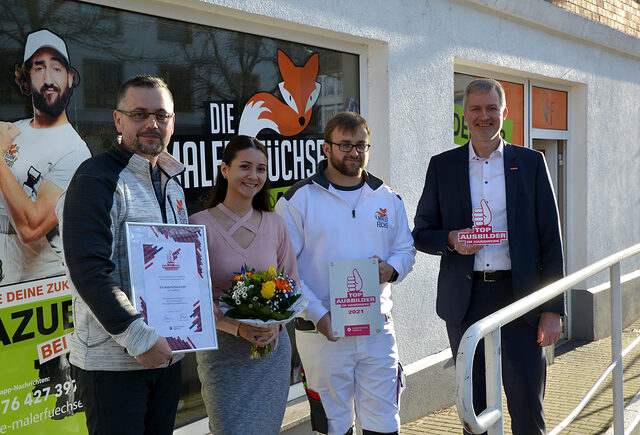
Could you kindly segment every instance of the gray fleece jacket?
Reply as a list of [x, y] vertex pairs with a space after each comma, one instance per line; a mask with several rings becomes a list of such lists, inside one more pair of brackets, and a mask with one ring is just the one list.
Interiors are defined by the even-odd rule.
[[[163, 211], [154, 189], [151, 176], [151, 166], [148, 160], [123, 148], [116, 142], [109, 150], [85, 161], [77, 170], [58, 202], [56, 210], [60, 222], [67, 275], [72, 293], [75, 331], [70, 342], [70, 363], [86, 370], [124, 371], [145, 369], [134, 358], [150, 349], [157, 340], [158, 332], [145, 323], [140, 313], [135, 310], [130, 300], [130, 285], [125, 222], [168, 223], [187, 224], [188, 220], [183, 191], [176, 177], [184, 171], [184, 166], [165, 151], [159, 156], [158, 163], [162, 176], [162, 188], [165, 206]], [[182, 355], [176, 355], [172, 362], [178, 361]]]

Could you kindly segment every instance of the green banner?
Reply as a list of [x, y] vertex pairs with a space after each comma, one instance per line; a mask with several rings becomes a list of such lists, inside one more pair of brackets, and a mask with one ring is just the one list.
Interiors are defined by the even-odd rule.
[[[463, 109], [462, 105], [454, 104], [454, 143], [458, 145], [465, 145], [469, 140], [469, 132], [467, 124], [464, 118]], [[513, 134], [514, 121], [508, 118], [503, 121], [502, 129], [500, 133], [501, 137], [506, 141], [510, 143], [512, 142]]]
[[69, 341], [73, 328], [71, 296], [65, 276], [0, 287], [0, 365], [2, 372], [0, 379], [0, 434], [87, 434], [82, 402], [77, 397], [75, 381], [71, 376], [68, 358]]

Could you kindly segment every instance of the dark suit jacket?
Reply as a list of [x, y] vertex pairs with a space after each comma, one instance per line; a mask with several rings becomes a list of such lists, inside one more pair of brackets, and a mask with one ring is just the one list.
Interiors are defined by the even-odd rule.
[[[564, 267], [557, 206], [543, 155], [537, 151], [505, 143], [504, 158], [509, 250], [511, 259], [514, 296], [519, 299], [563, 277]], [[473, 227], [469, 176], [469, 144], [433, 156], [428, 167], [424, 189], [415, 216], [413, 235], [416, 249], [427, 253], [441, 256], [436, 307], [438, 315], [448, 323], [459, 324], [463, 319], [469, 305], [473, 278], [474, 256], [450, 252], [447, 248], [447, 237], [450, 231]], [[530, 325], [536, 323], [539, 312], [550, 311], [564, 314], [563, 297], [558, 297], [525, 316]]]

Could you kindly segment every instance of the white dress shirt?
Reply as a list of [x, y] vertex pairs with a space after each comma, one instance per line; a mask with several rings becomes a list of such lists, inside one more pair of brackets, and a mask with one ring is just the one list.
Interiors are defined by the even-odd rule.
[[[490, 223], [493, 232], [502, 231], [507, 231], [506, 191], [503, 157], [504, 149], [504, 142], [501, 138], [499, 146], [488, 158], [482, 158], [477, 156], [470, 141], [469, 146], [469, 174], [472, 209], [481, 207], [481, 200], [486, 199], [492, 214], [492, 219]], [[498, 245], [486, 245], [474, 255], [474, 271], [485, 271], [510, 270], [511, 266], [508, 239], [503, 241]]]

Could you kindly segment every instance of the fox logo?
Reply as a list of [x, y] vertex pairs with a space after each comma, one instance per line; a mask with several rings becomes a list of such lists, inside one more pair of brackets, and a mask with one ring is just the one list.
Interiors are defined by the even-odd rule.
[[308, 125], [312, 112], [312, 108], [319, 96], [321, 85], [316, 81], [319, 65], [319, 56], [316, 52], [308, 59], [304, 66], [295, 66], [288, 56], [282, 51], [278, 49], [278, 65], [283, 81], [279, 83], [280, 92], [285, 102], [283, 102], [273, 95], [265, 92], [257, 93], [250, 98], [243, 110], [239, 124], [238, 134], [255, 137], [262, 129], [271, 129], [284, 136], [293, 136], [303, 131]]
[[176, 206], [180, 223], [187, 223], [188, 219], [187, 214], [184, 208], [183, 200], [176, 200]]
[[375, 214], [376, 224], [378, 228], [388, 228], [388, 222], [387, 209], [385, 209], [379, 208], [379, 210], [375, 212]]
[[20, 146], [13, 144], [5, 151], [4, 156], [5, 160], [10, 169], [18, 158]]

